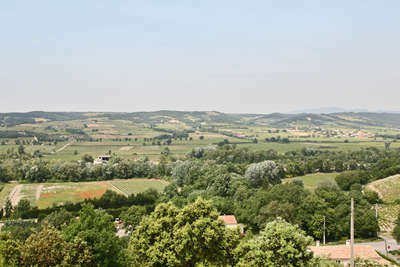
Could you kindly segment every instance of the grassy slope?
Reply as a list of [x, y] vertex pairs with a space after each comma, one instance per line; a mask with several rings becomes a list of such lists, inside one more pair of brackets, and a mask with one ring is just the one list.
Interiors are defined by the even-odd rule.
[[286, 182], [296, 180], [302, 180], [304, 184], [305, 189], [307, 189], [311, 191], [314, 191], [321, 182], [328, 181], [334, 183], [332, 184], [336, 184], [335, 179], [337, 175], [337, 173], [317, 173], [315, 174], [311, 174], [292, 178], [284, 179], [283, 182]]
[[394, 204], [393, 202], [400, 199], [400, 175], [395, 175], [387, 178], [372, 182], [366, 186], [369, 189], [377, 192], [385, 203], [379, 206], [378, 212], [379, 224], [382, 232], [386, 232], [389, 234], [393, 231], [394, 223], [400, 211], [400, 205]]

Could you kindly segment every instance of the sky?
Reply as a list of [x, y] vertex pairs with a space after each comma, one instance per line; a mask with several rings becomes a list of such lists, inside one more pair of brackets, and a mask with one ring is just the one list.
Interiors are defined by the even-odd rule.
[[267, 113], [330, 107], [358, 109], [400, 111], [400, 0], [337, 0], [333, 1], [311, 0], [274, 1], [262, 0], [180, 0], [130, 0], [71, 0], [65, 1], [43, 0], [27, 1], [14, 0], [0, 2], [0, 112], [19, 112], [36, 110], [53, 111], [119, 111], [126, 112], [164, 110], [211, 110], [233, 113]]

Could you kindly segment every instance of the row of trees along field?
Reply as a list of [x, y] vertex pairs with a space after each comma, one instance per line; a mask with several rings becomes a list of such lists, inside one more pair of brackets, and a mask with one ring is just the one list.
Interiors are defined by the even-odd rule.
[[[301, 176], [310, 173], [327, 172], [359, 171], [361, 178], [357, 181], [353, 179], [350, 184], [338, 183], [343, 189], [349, 189], [352, 184], [357, 183], [362, 184], [398, 173], [400, 169], [400, 150], [385, 151], [372, 148], [352, 152], [338, 151], [326, 151], [307, 149], [280, 154], [272, 150], [264, 151], [252, 151], [242, 148], [237, 148], [233, 145], [225, 145], [217, 148], [211, 147], [196, 148], [182, 160], [193, 162], [198, 165], [205, 165], [210, 164], [227, 166], [229, 172], [243, 175], [250, 164], [270, 160], [274, 161], [278, 166], [280, 178], [287, 177]], [[70, 161], [48, 160], [36, 156], [41, 153], [36, 152], [29, 154], [22, 148], [17, 151], [12, 151], [0, 154], [0, 181], [6, 182], [12, 180], [35, 182], [43, 182], [51, 180], [58, 181], [77, 181], [104, 180], [116, 178], [157, 177], [171, 177], [173, 169], [180, 164], [178, 160], [170, 154], [169, 150], [163, 150], [159, 164], [155, 164], [145, 159], [136, 161], [128, 160], [123, 160], [116, 155], [106, 164], [92, 165], [93, 157], [84, 154], [81, 161]]]

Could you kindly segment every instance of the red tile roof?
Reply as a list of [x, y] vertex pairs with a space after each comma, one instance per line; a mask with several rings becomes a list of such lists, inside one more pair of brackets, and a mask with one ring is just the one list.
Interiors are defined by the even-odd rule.
[[219, 216], [219, 219], [224, 221], [225, 224], [237, 224], [237, 223], [236, 219], [234, 215], [222, 215], [224, 216]]
[[[342, 245], [338, 245], [336, 246], [317, 246], [319, 247], [313, 246], [309, 248], [313, 251], [315, 256], [321, 256], [325, 258], [336, 259], [350, 259], [350, 246]], [[381, 258], [371, 246], [365, 245], [354, 245], [354, 255], [357, 259], [357, 257], [362, 258], [379, 260]]]

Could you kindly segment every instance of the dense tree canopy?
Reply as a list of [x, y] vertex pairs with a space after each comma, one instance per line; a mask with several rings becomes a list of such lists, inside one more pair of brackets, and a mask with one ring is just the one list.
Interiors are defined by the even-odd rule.
[[261, 232], [259, 236], [246, 242], [241, 243], [235, 251], [235, 255], [237, 262], [237, 266], [279, 266], [296, 267], [315, 266], [315, 262], [313, 260], [313, 254], [306, 249], [312, 243], [312, 238], [306, 236], [304, 232], [296, 226], [290, 224], [279, 218], [271, 222], [266, 225], [265, 229]]
[[233, 234], [230, 230], [226, 230], [222, 221], [218, 220], [218, 213], [212, 206], [210, 202], [199, 199], [194, 203], [189, 205], [182, 209], [179, 209], [170, 203], [164, 204], [160, 204], [150, 216], [143, 219], [142, 221], [132, 234], [129, 247], [130, 256], [133, 258], [133, 266], [194, 266], [199, 263], [208, 264], [224, 265], [229, 263], [232, 253], [231, 249], [239, 242], [239, 233]]

